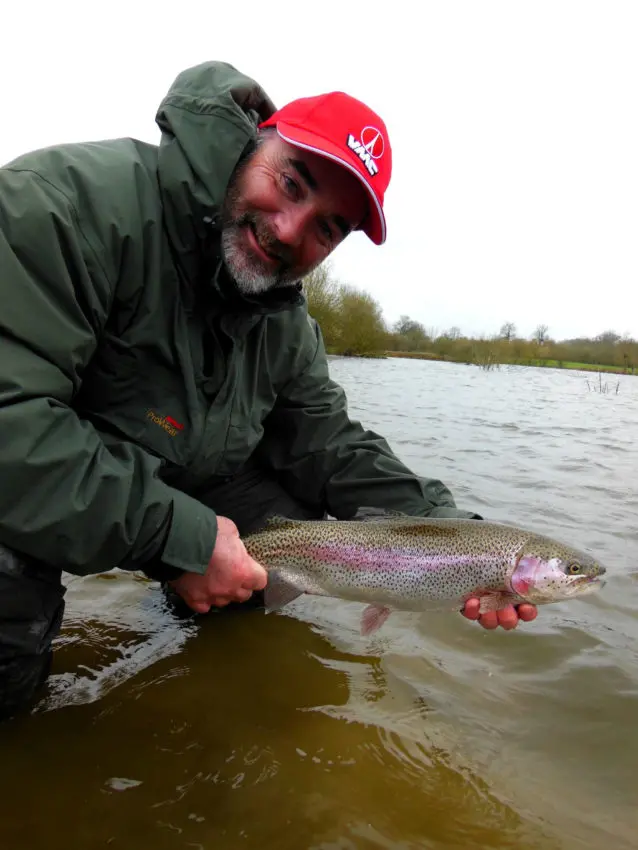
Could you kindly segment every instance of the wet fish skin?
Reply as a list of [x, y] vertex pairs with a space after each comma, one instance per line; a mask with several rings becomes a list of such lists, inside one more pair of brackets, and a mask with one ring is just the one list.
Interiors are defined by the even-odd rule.
[[510, 525], [482, 520], [416, 517], [389, 515], [346, 521], [322, 520], [294, 520], [273, 516], [262, 529], [243, 538], [249, 554], [268, 571], [268, 582], [264, 594], [266, 612], [278, 610], [302, 594], [336, 597], [368, 604], [362, 615], [361, 633], [368, 634], [380, 627], [394, 609], [408, 611], [459, 610], [468, 598], [479, 597], [481, 613], [524, 602], [540, 606], [597, 590], [606, 571], [591, 555], [553, 539]]

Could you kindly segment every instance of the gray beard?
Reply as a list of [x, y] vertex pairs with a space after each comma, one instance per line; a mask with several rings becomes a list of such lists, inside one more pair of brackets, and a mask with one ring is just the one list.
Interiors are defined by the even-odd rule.
[[282, 277], [277, 273], [265, 269], [256, 257], [250, 256], [242, 244], [241, 228], [236, 225], [231, 224], [223, 228], [221, 238], [221, 248], [223, 261], [241, 294], [251, 295], [260, 294], [282, 285]]
[[[245, 295], [256, 295], [264, 293], [279, 287], [283, 287], [296, 283], [299, 279], [299, 275], [289, 271], [273, 271], [267, 267], [256, 257], [246, 249], [241, 232], [242, 226], [234, 224], [229, 224], [222, 228], [221, 241], [221, 250], [223, 262], [240, 292]], [[314, 269], [308, 269], [307, 274]]]

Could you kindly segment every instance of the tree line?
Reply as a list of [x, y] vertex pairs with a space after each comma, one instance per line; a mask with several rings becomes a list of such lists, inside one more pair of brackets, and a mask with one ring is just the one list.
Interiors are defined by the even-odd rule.
[[497, 333], [490, 336], [472, 337], [464, 335], [458, 326], [440, 330], [426, 326], [404, 314], [391, 327], [386, 323], [381, 306], [369, 293], [335, 279], [328, 264], [324, 264], [303, 279], [309, 312], [320, 325], [328, 353], [350, 356], [401, 356], [469, 363], [485, 366], [500, 364], [541, 365], [572, 367], [576, 364], [633, 373], [638, 366], [638, 341], [609, 329], [593, 338], [552, 339], [548, 325], [540, 324], [529, 337], [519, 336], [514, 322], [504, 322]]

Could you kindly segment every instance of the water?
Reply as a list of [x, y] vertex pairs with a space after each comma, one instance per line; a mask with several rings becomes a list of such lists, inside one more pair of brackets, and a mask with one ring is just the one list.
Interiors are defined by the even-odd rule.
[[335, 358], [330, 369], [348, 390], [351, 414], [385, 435], [402, 459], [423, 474], [443, 478], [460, 504], [491, 519], [511, 521], [592, 549], [608, 567], [610, 578], [601, 595], [552, 605], [513, 632], [488, 632], [456, 615], [393, 614], [381, 631], [366, 639], [358, 633], [361, 606], [334, 600], [302, 598], [278, 615], [224, 613], [184, 624], [167, 611], [156, 585], [129, 574], [68, 579], [67, 614], [49, 690], [33, 715], [0, 728], [0, 847], [56, 848], [237, 848], [337, 850], [479, 848], [588, 850], [636, 848], [638, 785], [638, 529], [638, 378], [609, 376], [610, 394], [590, 392], [583, 373], [514, 367], [488, 372], [468, 366], [402, 360], [368, 361]]

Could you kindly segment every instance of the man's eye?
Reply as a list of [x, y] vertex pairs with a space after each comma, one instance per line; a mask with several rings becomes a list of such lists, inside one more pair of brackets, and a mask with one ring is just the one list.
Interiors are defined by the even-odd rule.
[[333, 241], [333, 233], [331, 227], [325, 222], [320, 223], [320, 228], [323, 234], [329, 241]]
[[294, 197], [298, 197], [298, 186], [296, 182], [290, 177], [286, 174], [283, 174], [282, 179], [284, 186], [285, 190]]

